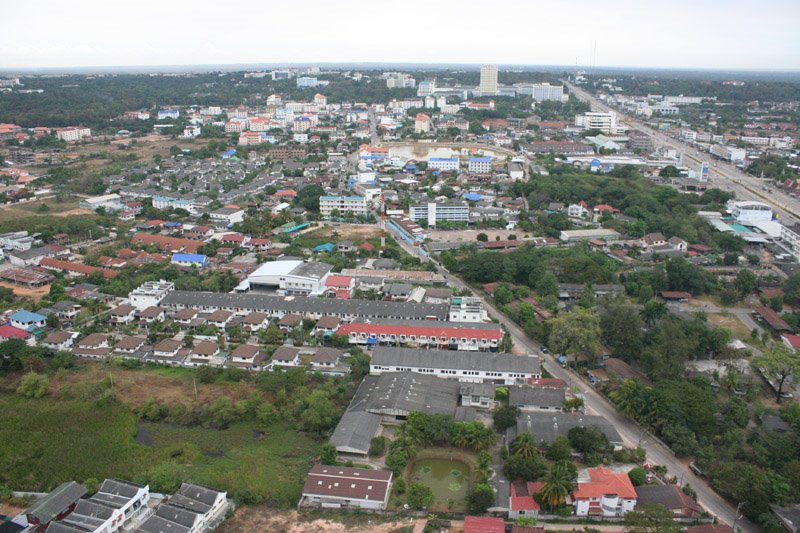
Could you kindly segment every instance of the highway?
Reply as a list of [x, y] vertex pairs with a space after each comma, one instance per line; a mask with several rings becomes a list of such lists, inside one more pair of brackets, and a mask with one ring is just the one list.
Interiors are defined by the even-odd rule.
[[[613, 424], [628, 447], [640, 446], [645, 450], [648, 462], [666, 466], [670, 476], [676, 476], [684, 484], [689, 483], [697, 493], [699, 502], [704, 508], [730, 526], [736, 521], [737, 529], [741, 528], [745, 533], [753, 533], [763, 531], [760, 527], [743, 517], [736, 520], [736, 509], [716, 493], [705, 480], [695, 475], [688, 467], [688, 461], [677, 458], [669, 448], [634, 421], [620, 414], [612, 403], [599, 393], [571, 369], [563, 368], [550, 356], [542, 354], [541, 345], [529, 338], [520, 328], [480, 295], [475, 294], [481, 298], [489, 314], [507, 328], [512, 337], [516, 352], [540, 355], [543, 366], [551, 375], [568, 383], [573, 389], [577, 388], [583, 394], [588, 413], [601, 416]], [[451, 274], [433, 258], [425, 257], [416, 248], [399, 238], [394, 239], [410, 254], [423, 260], [432, 259], [439, 268], [439, 272], [445, 276], [452, 289], [473, 291], [459, 278]]]
[[[622, 122], [651, 136], [657, 145], [662, 145], [673, 148], [683, 153], [684, 165], [692, 167], [699, 171], [700, 165], [704, 160], [710, 162], [711, 185], [725, 190], [734, 191], [737, 199], [759, 201], [770, 204], [778, 217], [784, 224], [788, 225], [800, 222], [800, 199], [791, 197], [775, 187], [773, 180], [763, 180], [745, 173], [737, 167], [726, 162], [715, 160], [711, 154], [701, 151], [693, 145], [673, 138], [646, 125], [640, 121], [604, 103], [587, 91], [563, 80], [562, 81], [577, 98], [590, 104], [592, 111], [605, 112], [614, 111]], [[762, 189], [765, 185], [773, 189], [772, 194]]]

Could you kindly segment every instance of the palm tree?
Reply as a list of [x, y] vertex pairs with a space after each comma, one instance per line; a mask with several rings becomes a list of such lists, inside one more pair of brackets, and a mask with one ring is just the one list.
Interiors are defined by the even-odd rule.
[[512, 454], [528, 459], [538, 455], [538, 448], [536, 444], [534, 435], [528, 431], [517, 436], [512, 442], [510, 447]]
[[543, 502], [553, 509], [563, 504], [566, 500], [566, 498], [573, 488], [576, 474], [567, 461], [558, 461], [550, 470], [546, 478], [546, 482], [539, 493]]

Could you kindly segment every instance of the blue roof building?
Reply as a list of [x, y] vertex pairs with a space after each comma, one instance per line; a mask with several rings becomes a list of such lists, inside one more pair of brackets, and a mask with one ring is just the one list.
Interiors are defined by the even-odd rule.
[[222, 154], [222, 159], [228, 159], [232, 157], [236, 154], [236, 150], [234, 149], [229, 149]]
[[12, 326], [29, 332], [44, 327], [46, 324], [47, 317], [43, 315], [25, 310], [19, 310], [9, 316]]
[[184, 266], [207, 267], [208, 265], [208, 256], [201, 254], [196, 254], [176, 253], [172, 255], [171, 263]]
[[331, 252], [335, 250], [336, 246], [332, 243], [325, 243], [317, 246], [313, 248], [313, 253]]
[[467, 192], [463, 194], [463, 198], [469, 201], [475, 201], [475, 202], [479, 201], [483, 198], [480, 194], [471, 192]]

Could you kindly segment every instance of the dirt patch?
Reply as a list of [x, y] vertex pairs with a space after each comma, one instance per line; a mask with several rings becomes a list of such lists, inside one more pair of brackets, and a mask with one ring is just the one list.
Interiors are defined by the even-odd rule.
[[428, 233], [428, 237], [435, 242], [464, 242], [466, 243], [477, 242], [477, 235], [483, 233], [487, 235], [488, 241], [493, 242], [497, 240], [508, 240], [508, 235], [514, 235], [521, 241], [524, 237], [526, 233], [518, 230], [478, 229], [469, 229], [465, 230], [433, 230]]
[[708, 314], [708, 321], [716, 326], [723, 327], [730, 330], [735, 337], [744, 338], [749, 338], [750, 333], [750, 329], [735, 315]]
[[[66, 386], [73, 387], [82, 383], [97, 383], [113, 375], [115, 391], [119, 400], [133, 406], [141, 405], [151, 397], [169, 406], [195, 401], [195, 392], [192, 372], [161, 373], [157, 370], [131, 370], [104, 367], [98, 363], [87, 362], [78, 371], [69, 373], [60, 378], [55, 378], [50, 385], [56, 393]], [[246, 399], [255, 388], [254, 383], [244, 382], [236, 383], [219, 383], [205, 384], [197, 383], [197, 397], [199, 402], [207, 403], [224, 396], [234, 401]]]
[[343, 224], [326, 226], [317, 229], [316, 235], [323, 237], [332, 237], [335, 231], [339, 240], [363, 240], [380, 237], [380, 231], [376, 225], [360, 225]]
[[12, 289], [16, 296], [33, 298], [34, 300], [38, 300], [49, 294], [49, 284], [41, 287], [31, 288], [4, 282], [0, 282], [0, 286]]
[[13, 517], [23, 512], [26, 509], [23, 507], [19, 507], [7, 502], [0, 502], [0, 515], [3, 515]]
[[334, 516], [335, 511], [329, 512], [336, 518], [317, 518], [319, 513], [308, 514], [295, 511], [283, 511], [262, 507], [255, 508], [249, 507], [237, 509], [233, 517], [227, 520], [216, 530], [220, 533], [236, 533], [248, 531], [278, 531], [289, 533], [343, 532], [354, 533], [388, 533], [397, 529], [413, 525], [413, 521], [409, 519], [384, 521], [382, 516], [378, 515], [360, 516]]

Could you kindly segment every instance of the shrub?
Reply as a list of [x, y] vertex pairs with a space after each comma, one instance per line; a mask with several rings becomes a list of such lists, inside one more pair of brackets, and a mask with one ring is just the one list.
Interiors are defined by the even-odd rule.
[[494, 504], [495, 498], [495, 494], [493, 488], [486, 483], [475, 484], [475, 486], [468, 495], [468, 511], [473, 514], [482, 514], [486, 512], [488, 508]]
[[421, 509], [426, 508], [433, 503], [434, 499], [432, 491], [428, 486], [413, 481], [409, 484], [408, 491], [408, 502], [409, 506], [415, 509]]
[[631, 482], [635, 486], [640, 486], [645, 484], [647, 480], [647, 476], [644, 468], [640, 467], [636, 467], [628, 472], [628, 476]]
[[25, 375], [16, 391], [19, 394], [27, 398], [41, 398], [47, 394], [49, 385], [49, 378], [44, 375], [32, 372]]
[[370, 442], [369, 453], [370, 456], [377, 457], [382, 456], [386, 450], [387, 442], [386, 437], [380, 436], [376, 437], [373, 437]]

